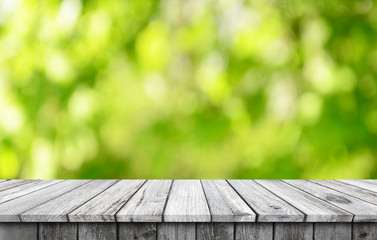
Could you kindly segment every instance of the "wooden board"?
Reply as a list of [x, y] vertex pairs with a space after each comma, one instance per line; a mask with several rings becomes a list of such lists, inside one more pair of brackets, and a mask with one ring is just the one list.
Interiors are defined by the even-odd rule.
[[3, 240], [37, 240], [37, 223], [25, 223], [21, 224], [17, 223], [0, 223], [0, 239]]
[[238, 240], [273, 240], [273, 223], [236, 223], [235, 226], [235, 239]]
[[197, 226], [197, 232], [196, 239], [199, 240], [210, 240], [214, 239], [219, 240], [225, 240], [234, 239], [234, 223], [198, 223]]
[[229, 183], [255, 212], [258, 214], [257, 219], [258, 222], [300, 222], [304, 221], [305, 215], [301, 212], [283, 200], [279, 198], [275, 195], [258, 184], [250, 180], [228, 180]]
[[225, 180], [202, 180], [202, 183], [209, 207], [212, 219], [212, 222], [254, 222], [256, 219], [256, 215], [250, 208], [234, 190]]
[[0, 205], [0, 221], [5, 222], [15, 222], [20, 221], [19, 215], [26, 211], [42, 204], [61, 195], [85, 184], [89, 182], [88, 180], [66, 180], [31, 193], [1, 204]]
[[4, 190], [12, 188], [25, 184], [40, 181], [38, 180], [7, 180], [9, 181], [4, 181], [0, 182], [0, 191], [4, 191]]
[[377, 185], [375, 181], [365, 180], [336, 180], [346, 184], [359, 187], [360, 188], [369, 190], [377, 193]]
[[8, 201], [33, 192], [51, 185], [61, 182], [63, 180], [46, 180], [44, 181], [34, 181], [24, 184], [19, 185], [2, 191], [0, 191], [0, 203], [3, 203]]
[[172, 181], [173, 180], [148, 180], [138, 191], [119, 211], [116, 215], [116, 220], [119, 222], [161, 222], [162, 220], [163, 212], [166, 202]]
[[164, 215], [164, 221], [169, 222], [211, 222], [211, 216], [203, 189], [199, 180], [175, 180], [172, 185], [172, 186], [167, 203]]
[[48, 240], [52, 239], [57, 240], [77, 240], [77, 223], [39, 223], [38, 232], [38, 236], [39, 240]]
[[357, 187], [352, 185], [348, 185], [348, 184], [333, 180], [310, 180], [310, 181], [335, 190], [342, 193], [352, 196], [353, 196], [361, 200], [369, 202], [374, 204], [377, 205], [377, 193], [372, 191]]
[[116, 180], [94, 180], [60, 196], [54, 199], [25, 212], [20, 215], [21, 221], [28, 222], [68, 222], [68, 214], [76, 209], [88, 201], [108, 188], [117, 182]]
[[314, 239], [338, 240], [351, 240], [352, 238], [352, 223], [314, 223]]
[[377, 223], [353, 223], [353, 229], [352, 227], [353, 233], [353, 239], [356, 240], [376, 240], [377, 238]]
[[0, 239], [33, 240], [39, 239], [44, 240], [54, 239], [59, 240], [105, 239], [164, 240], [193, 240], [197, 239], [220, 240], [276, 240], [294, 240], [298, 239], [309, 240], [315, 239], [338, 240], [348, 240], [352, 239], [363, 240], [372, 240], [377, 239], [377, 223], [197, 223], [93, 223], [0, 223]]
[[313, 240], [313, 224], [311, 223], [276, 223], [274, 226], [274, 240], [299, 240], [297, 239], [304, 240]]
[[92, 240], [101, 239], [116, 240], [117, 238], [117, 224], [115, 223], [78, 223], [78, 239], [81, 240]]
[[121, 180], [95, 197], [78, 208], [68, 215], [69, 221], [74, 222], [115, 222], [115, 215], [118, 211], [135, 193], [143, 184], [146, 180]]
[[377, 221], [377, 206], [345, 194], [312, 182], [310, 182], [303, 180], [284, 180], [293, 186], [329, 203], [345, 210], [353, 214], [354, 215], [353, 222], [359, 222], [361, 221], [366, 222], [373, 222]]
[[196, 224], [194, 223], [159, 223], [158, 226], [157, 239], [160, 240], [195, 240], [196, 238]]
[[275, 194], [306, 214], [306, 222], [352, 222], [353, 215], [335, 206], [330, 204], [296, 188], [291, 186], [288, 184], [278, 180], [255, 180], [259, 184]]
[[157, 238], [157, 232], [156, 223], [120, 223], [118, 224], [119, 230], [119, 239], [125, 239], [144, 240], [156, 240]]

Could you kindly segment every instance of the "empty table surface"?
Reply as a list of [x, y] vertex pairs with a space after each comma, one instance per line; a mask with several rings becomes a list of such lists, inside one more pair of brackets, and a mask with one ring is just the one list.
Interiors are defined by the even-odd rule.
[[377, 181], [373, 180], [146, 180], [0, 180], [0, 222], [377, 222]]

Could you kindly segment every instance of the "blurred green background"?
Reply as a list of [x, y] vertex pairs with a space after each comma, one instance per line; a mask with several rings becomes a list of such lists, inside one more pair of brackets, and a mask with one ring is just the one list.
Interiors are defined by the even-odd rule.
[[58, 1], [36, 0], [0, 0], [0, 178], [377, 178], [377, 8], [371, 0], [340, 1], [256, 0], [70, 0]]

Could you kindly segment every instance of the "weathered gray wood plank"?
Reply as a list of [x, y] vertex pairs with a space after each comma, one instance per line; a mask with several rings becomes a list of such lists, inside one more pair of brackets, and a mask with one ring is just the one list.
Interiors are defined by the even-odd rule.
[[119, 230], [119, 239], [122, 240], [156, 240], [157, 238], [157, 232], [156, 223], [120, 223], [118, 224]]
[[273, 223], [235, 223], [235, 240], [273, 240]]
[[0, 182], [0, 191], [3, 191], [7, 189], [12, 188], [25, 184], [40, 181], [38, 180], [7, 180], [9, 181], [4, 181]]
[[377, 238], [377, 223], [353, 223], [353, 239], [356, 240], [376, 240]]
[[353, 196], [357, 198], [377, 205], [377, 193], [361, 188], [334, 180], [310, 180], [310, 181], [335, 190], [343, 193], [349, 195]]
[[377, 192], [377, 183], [375, 181], [367, 180], [336, 180], [343, 183], [359, 187], [360, 188], [366, 189], [375, 192]]
[[0, 222], [29, 221], [33, 222], [44, 221], [67, 221], [67, 215], [70, 221], [99, 222], [113, 221], [136, 222], [140, 221], [151, 222], [203, 222], [207, 221], [222, 222], [253, 221], [256, 212], [258, 222], [269, 221], [275, 222], [284, 221], [296, 222], [300, 221], [319, 222], [349, 222], [353, 220], [365, 222], [377, 221], [377, 180], [259, 180], [255, 181], [249, 180], [181, 180], [174, 181], [170, 180], [126, 180], [115, 183], [115, 180], [100, 180], [96, 181], [84, 180], [39, 180], [22, 182], [22, 180], [9, 180], [0, 183], [10, 182], [0, 193]]
[[116, 220], [119, 222], [161, 222], [163, 214], [164, 207], [167, 199], [172, 180], [148, 180], [138, 191], [119, 211], [116, 215]]
[[92, 223], [78, 223], [78, 239], [81, 240], [116, 240], [117, 238], [117, 224], [115, 223], [96, 223], [90, 222]]
[[3, 240], [37, 240], [37, 223], [0, 223], [0, 239]]
[[351, 222], [353, 215], [335, 206], [330, 204], [296, 188], [291, 186], [288, 184], [278, 180], [255, 180], [260, 184], [267, 189], [286, 201], [306, 214], [306, 222]]
[[77, 240], [77, 223], [39, 223], [38, 234], [39, 240], [52, 240], [50, 239], [57, 240]]
[[323, 200], [347, 211], [354, 214], [353, 222], [359, 222], [361, 221], [366, 222], [373, 222], [377, 221], [377, 206], [345, 194], [312, 182], [307, 181], [303, 180], [284, 180], [293, 186], [298, 188]]
[[256, 218], [256, 215], [250, 208], [234, 190], [225, 180], [202, 180], [203, 187], [207, 200], [209, 206], [212, 219], [212, 222], [255, 222]]
[[238, 193], [258, 215], [256, 220], [259, 222], [300, 222], [304, 221], [304, 214], [283, 200], [279, 198], [258, 184], [250, 180], [228, 180], [228, 181]]
[[28, 222], [68, 222], [68, 214], [89, 200], [102, 192], [117, 182], [116, 180], [95, 180], [90, 182], [60, 196], [54, 199], [25, 212], [20, 215], [21, 221]]
[[157, 231], [158, 236], [157, 239], [160, 240], [195, 240], [196, 238], [196, 224], [194, 223], [158, 223], [158, 233]]
[[74, 222], [115, 222], [115, 214], [133, 195], [142, 185], [146, 180], [121, 180], [95, 197], [78, 208], [69, 214], [69, 221]]
[[201, 184], [199, 180], [175, 180], [172, 185], [165, 211], [164, 216], [164, 221], [169, 222], [210, 222], [211, 220], [210, 212], [207, 203]]
[[0, 203], [4, 203], [5, 202], [19, 197], [25, 195], [43, 188], [57, 183], [63, 181], [61, 180], [46, 180], [42, 181], [34, 181], [17, 186], [1, 191], [0, 192]]
[[12, 200], [4, 203], [0, 204], [0, 221], [7, 222], [15, 222], [20, 221], [19, 215], [24, 212], [57, 197], [78, 187], [87, 183], [87, 180], [66, 180], [31, 193]]
[[274, 228], [274, 240], [299, 240], [297, 239], [304, 240], [313, 240], [313, 224], [311, 223], [275, 223]]
[[314, 223], [314, 239], [338, 240], [351, 240], [352, 238], [352, 223]]
[[230, 240], [234, 239], [234, 223], [197, 223], [197, 240]]

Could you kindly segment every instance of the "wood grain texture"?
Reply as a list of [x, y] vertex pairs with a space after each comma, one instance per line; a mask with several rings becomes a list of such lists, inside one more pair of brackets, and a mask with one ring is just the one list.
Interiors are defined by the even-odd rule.
[[314, 239], [338, 240], [351, 240], [352, 238], [352, 223], [314, 223]]
[[119, 230], [119, 239], [124, 240], [156, 240], [157, 238], [157, 232], [156, 223], [120, 223], [118, 224]]
[[50, 239], [59, 240], [77, 240], [77, 223], [39, 223], [38, 232], [38, 234], [39, 240], [52, 240]]
[[202, 180], [203, 187], [210, 210], [212, 222], [255, 222], [256, 218], [256, 215], [250, 208], [234, 190], [225, 180]]
[[234, 239], [234, 223], [197, 223], [197, 240], [227, 240]]
[[359, 187], [360, 188], [369, 190], [377, 193], [377, 182], [373, 180], [336, 180], [343, 183]]
[[68, 215], [69, 221], [74, 222], [115, 222], [115, 214], [134, 194], [142, 185], [146, 180], [121, 180], [95, 197], [78, 208]]
[[257, 214], [258, 214], [257, 219], [258, 222], [303, 222], [305, 215], [301, 212], [283, 200], [279, 198], [263, 187], [256, 183], [250, 180], [228, 180], [229, 183]]
[[164, 216], [164, 220], [167, 222], [210, 222], [211, 218], [210, 213], [206, 199], [203, 189], [199, 180], [175, 180], [172, 185], [165, 211]]
[[275, 194], [306, 214], [306, 222], [352, 222], [353, 215], [337, 207], [317, 198], [312, 195], [302, 191], [288, 184], [278, 180], [255, 180], [260, 184], [267, 189]]
[[78, 223], [78, 239], [81, 240], [116, 240], [117, 238], [117, 224], [115, 223]]
[[60, 196], [54, 199], [25, 212], [20, 215], [21, 221], [28, 222], [68, 222], [68, 214], [108, 188], [118, 181], [112, 180], [95, 180], [90, 182]]
[[284, 180], [289, 184], [317, 197], [318, 198], [323, 200], [347, 211], [354, 214], [353, 222], [358, 222], [362, 221], [365, 222], [373, 222], [377, 221], [377, 206], [345, 194], [312, 182], [307, 181], [303, 180]]
[[356, 240], [376, 240], [377, 238], [377, 223], [353, 223], [353, 239]]
[[148, 180], [138, 191], [119, 211], [116, 215], [116, 220], [119, 222], [161, 222], [163, 217], [163, 212], [164, 208], [168, 195], [172, 180]]
[[17, 223], [0, 223], [0, 239], [3, 240], [37, 240], [37, 223], [21, 223], [23, 224]]
[[42, 204], [63, 194], [72, 190], [89, 182], [90, 181], [84, 180], [66, 180], [31, 193], [12, 200], [4, 203], [0, 204], [0, 221], [7, 222], [16, 222], [20, 221], [19, 215], [26, 211]]
[[256, 216], [257, 222], [342, 222], [359, 221], [366, 222], [377, 221], [377, 180], [232, 180], [147, 180], [122, 180], [118, 182], [110, 180], [10, 180], [1, 182], [3, 189], [0, 193], [0, 222], [12, 222], [23, 221], [38, 222], [59, 221], [88, 222], [204, 222], [245, 222], [254, 221]]
[[196, 224], [194, 223], [158, 223], [157, 239], [160, 240], [195, 240], [196, 238]]
[[275, 223], [274, 228], [274, 240], [299, 240], [297, 239], [304, 240], [313, 240], [313, 224], [311, 223]]
[[19, 185], [2, 191], [0, 191], [0, 203], [3, 203], [7, 201], [11, 200], [38, 190], [57, 183], [63, 181], [61, 180], [46, 180], [42, 181], [34, 181], [24, 184]]
[[310, 180], [310, 181], [335, 190], [342, 193], [353, 196], [357, 198], [374, 204], [377, 205], [377, 193], [361, 188], [334, 180]]
[[3, 191], [7, 189], [13, 188], [24, 184], [40, 181], [41, 180], [7, 180], [9, 181], [4, 181], [0, 182], [0, 191]]
[[273, 240], [273, 223], [235, 223], [235, 240]]

